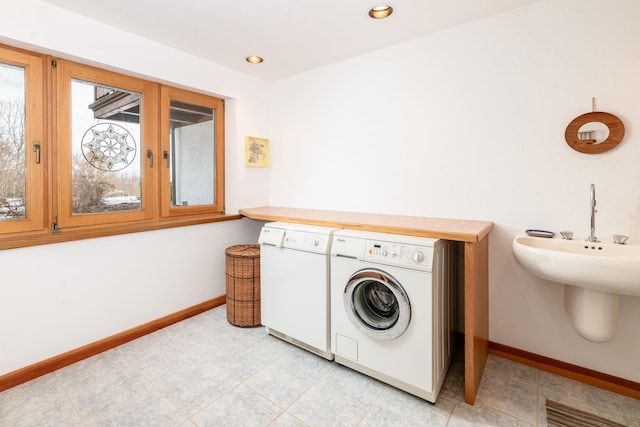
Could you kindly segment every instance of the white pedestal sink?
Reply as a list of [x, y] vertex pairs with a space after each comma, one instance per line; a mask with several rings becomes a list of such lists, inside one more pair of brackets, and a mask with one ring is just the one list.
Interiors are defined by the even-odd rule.
[[640, 296], [640, 242], [631, 242], [623, 245], [605, 242], [590, 242], [583, 240], [566, 240], [559, 238], [550, 238], [534, 237], [523, 234], [514, 239], [512, 246], [515, 257], [519, 264], [535, 276], [564, 285], [564, 306], [574, 328], [586, 339], [596, 342], [606, 342], [613, 338], [617, 326], [619, 295]]

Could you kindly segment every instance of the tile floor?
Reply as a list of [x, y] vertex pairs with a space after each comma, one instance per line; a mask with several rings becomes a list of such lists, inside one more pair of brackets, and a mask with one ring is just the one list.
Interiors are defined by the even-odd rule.
[[463, 366], [461, 360], [454, 361], [436, 405], [429, 403], [267, 335], [263, 328], [237, 328], [227, 323], [224, 305], [63, 369], [0, 393], [0, 426], [354, 426], [546, 426], [545, 398], [569, 404], [629, 426], [640, 427], [640, 401], [611, 393], [490, 355], [475, 406], [465, 405], [463, 395]]

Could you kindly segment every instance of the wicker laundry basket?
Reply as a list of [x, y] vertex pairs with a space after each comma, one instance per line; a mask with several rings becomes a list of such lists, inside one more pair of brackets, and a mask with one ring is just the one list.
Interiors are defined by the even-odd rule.
[[235, 245], [226, 249], [226, 299], [227, 321], [233, 325], [243, 327], [252, 327], [261, 325], [260, 290], [260, 247], [256, 244]]

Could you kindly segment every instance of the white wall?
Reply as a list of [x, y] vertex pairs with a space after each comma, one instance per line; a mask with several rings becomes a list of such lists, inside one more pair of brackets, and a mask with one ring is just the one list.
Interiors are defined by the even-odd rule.
[[[622, 297], [618, 333], [609, 344], [589, 343], [574, 332], [563, 309], [562, 286], [534, 278], [515, 263], [510, 247], [513, 236], [527, 228], [574, 230], [579, 237], [589, 232], [589, 183], [596, 184], [598, 205], [597, 232], [604, 240], [618, 232], [640, 240], [640, 138], [634, 126], [640, 119], [640, 28], [637, 24], [640, 8], [638, 0], [547, 0], [270, 84], [271, 160], [270, 205], [486, 220], [496, 222], [490, 238], [490, 340], [635, 381], [640, 381], [640, 338], [640, 298]], [[618, 115], [626, 126], [626, 138], [616, 149], [601, 155], [586, 155], [572, 150], [564, 140], [565, 126], [578, 115], [591, 111], [591, 97], [596, 97], [597, 109]]]
[[2, 339], [2, 357], [0, 361], [0, 373], [9, 372], [175, 312], [225, 294], [225, 248], [236, 243], [256, 242], [259, 231], [257, 222], [245, 219], [236, 221], [102, 238], [28, 248], [0, 251], [0, 264], [4, 267], [0, 288], [0, 335]]
[[[1, 375], [221, 295], [225, 294], [224, 249], [233, 244], [257, 241], [259, 222], [241, 220], [36, 247], [0, 251], [0, 341], [1, 345], [0, 370]], [[226, 98], [226, 212], [235, 213], [241, 207], [266, 205], [268, 201], [269, 176], [267, 169], [245, 168], [243, 162], [245, 134], [269, 137], [266, 110], [267, 85], [261, 81], [73, 14], [36, 0], [3, 2], [0, 42], [131, 74], [189, 89], [196, 89]], [[118, 271], [108, 268], [116, 259]]]
[[214, 143], [215, 139], [214, 128], [214, 119], [210, 121], [183, 126], [174, 130], [173, 139], [174, 148], [172, 154], [174, 159], [172, 180], [176, 190], [174, 204], [179, 205], [186, 203], [190, 205], [209, 204], [214, 203], [217, 199], [215, 192], [215, 158]]

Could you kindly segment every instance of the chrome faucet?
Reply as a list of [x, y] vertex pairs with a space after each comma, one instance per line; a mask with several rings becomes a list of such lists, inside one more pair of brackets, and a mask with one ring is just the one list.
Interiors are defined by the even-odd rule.
[[596, 205], [595, 190], [595, 185], [591, 183], [590, 190], [590, 204], [591, 208], [590, 229], [590, 235], [587, 239], [587, 241], [592, 242], [599, 242], [595, 234], [595, 213], [598, 211], [595, 209]]

